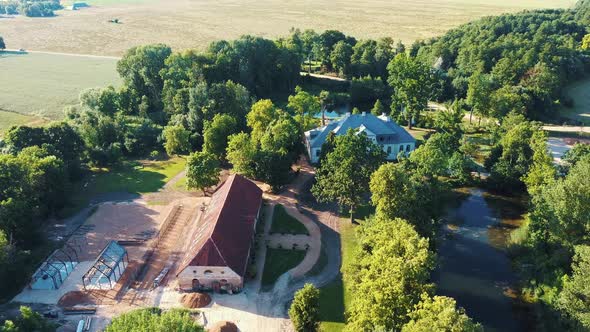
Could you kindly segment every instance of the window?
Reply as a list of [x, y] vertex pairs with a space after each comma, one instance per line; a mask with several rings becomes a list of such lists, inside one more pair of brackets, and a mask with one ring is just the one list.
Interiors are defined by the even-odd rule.
[[392, 151], [392, 150], [391, 146], [388, 146], [387, 149], [387, 154], [390, 155]]
[[407, 145], [406, 148], [406, 152], [409, 153], [410, 151], [410, 145]]
[[316, 157], [319, 157], [321, 152], [322, 151], [318, 149], [317, 151], [316, 149]]
[[399, 152], [402, 152], [403, 150], [403, 145], [400, 145]]

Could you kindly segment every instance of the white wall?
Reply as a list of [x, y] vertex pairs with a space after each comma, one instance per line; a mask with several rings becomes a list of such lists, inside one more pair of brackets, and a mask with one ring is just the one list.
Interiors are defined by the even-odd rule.
[[211, 288], [214, 282], [220, 282], [225, 279], [232, 287], [234, 291], [243, 288], [243, 278], [228, 267], [210, 266], [188, 266], [178, 275], [179, 287], [184, 290], [192, 290], [193, 279], [197, 279], [200, 285], [207, 288]]

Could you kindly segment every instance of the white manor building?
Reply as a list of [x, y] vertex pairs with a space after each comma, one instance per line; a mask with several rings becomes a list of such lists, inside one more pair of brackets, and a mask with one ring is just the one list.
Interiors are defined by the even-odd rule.
[[329, 123], [325, 126], [305, 132], [305, 141], [308, 154], [312, 163], [317, 163], [319, 160], [322, 146], [331, 132], [338, 136], [343, 135], [350, 129], [357, 130], [358, 133], [364, 133], [375, 143], [381, 146], [387, 154], [387, 160], [393, 161], [396, 160], [399, 153], [403, 152], [407, 155], [415, 149], [416, 145], [416, 140], [405, 129], [400, 126], [387, 115], [376, 116], [369, 113], [364, 112], [361, 114], [352, 115], [348, 113], [340, 119]]

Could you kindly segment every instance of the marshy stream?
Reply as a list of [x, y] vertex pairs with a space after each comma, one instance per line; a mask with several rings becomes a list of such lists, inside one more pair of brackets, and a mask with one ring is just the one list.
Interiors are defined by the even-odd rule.
[[481, 189], [467, 189], [465, 199], [458, 202], [458, 206], [450, 210], [447, 218], [448, 222], [444, 227], [437, 244], [438, 248], [439, 266], [434, 276], [437, 287], [437, 294], [455, 298], [459, 306], [464, 307], [469, 316], [484, 325], [486, 331], [526, 331], [527, 317], [523, 310], [518, 310], [513, 295], [515, 293], [511, 287], [518, 281], [506, 251], [511, 231], [520, 226], [524, 210], [521, 202], [489, 194]]

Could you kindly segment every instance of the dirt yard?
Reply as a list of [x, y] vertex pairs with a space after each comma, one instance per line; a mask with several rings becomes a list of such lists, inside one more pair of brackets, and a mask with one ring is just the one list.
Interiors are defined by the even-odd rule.
[[[292, 26], [303, 29], [312, 28], [317, 30], [338, 29], [359, 38], [391, 37], [409, 43], [417, 39], [425, 39], [439, 35], [452, 28], [479, 17], [542, 7], [551, 8], [572, 6], [576, 0], [500, 0], [496, 1], [478, 0], [395, 0], [391, 1], [375, 0], [358, 1], [354, 0], [287, 1], [265, 0], [140, 0], [127, 3], [104, 2], [93, 7], [76, 11], [60, 10], [55, 18], [32, 18], [20, 17], [0, 18], [0, 32], [9, 48], [101, 55], [121, 55], [132, 46], [151, 43], [166, 43], [177, 49], [192, 48], [202, 48], [212, 41], [222, 39], [232, 39], [244, 34], [251, 34], [269, 37], [286, 35]], [[119, 18], [120, 24], [108, 22]]]

